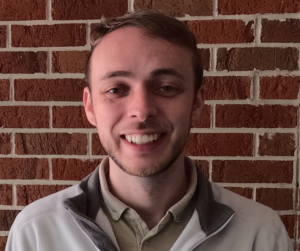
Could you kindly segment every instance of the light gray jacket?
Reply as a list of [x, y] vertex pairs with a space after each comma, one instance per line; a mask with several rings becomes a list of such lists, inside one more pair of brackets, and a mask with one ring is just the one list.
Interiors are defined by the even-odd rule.
[[[16, 218], [9, 235], [6, 251], [97, 251], [117, 251], [119, 248], [110, 223], [101, 209], [101, 194], [99, 182], [98, 168], [79, 184], [37, 201], [26, 207]], [[292, 245], [285, 229], [279, 217], [271, 209], [235, 194], [209, 182], [199, 170], [198, 175], [198, 202], [193, 215], [186, 227], [171, 249], [173, 251], [183, 251], [187, 250], [206, 251], [292, 251]], [[97, 217], [97, 222], [101, 222], [100, 226], [94, 222]]]

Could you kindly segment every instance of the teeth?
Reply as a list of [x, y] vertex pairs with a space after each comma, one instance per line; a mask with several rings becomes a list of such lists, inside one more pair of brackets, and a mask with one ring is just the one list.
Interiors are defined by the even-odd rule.
[[158, 139], [159, 138], [161, 134], [153, 134], [149, 135], [126, 135], [125, 137], [127, 141], [132, 143], [139, 144], [146, 144], [146, 143], [154, 141]]

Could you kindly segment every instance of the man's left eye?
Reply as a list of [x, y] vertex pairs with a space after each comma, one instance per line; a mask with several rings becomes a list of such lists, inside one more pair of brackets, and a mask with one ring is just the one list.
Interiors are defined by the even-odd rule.
[[164, 86], [160, 88], [162, 90], [166, 92], [169, 92], [174, 90], [175, 89], [171, 86]]
[[121, 88], [113, 88], [108, 91], [110, 93], [118, 94], [122, 92]]

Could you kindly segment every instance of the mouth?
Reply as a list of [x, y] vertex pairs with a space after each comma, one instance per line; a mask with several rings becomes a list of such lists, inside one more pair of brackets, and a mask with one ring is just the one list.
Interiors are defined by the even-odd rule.
[[157, 133], [155, 134], [141, 135], [135, 134], [137, 135], [123, 135], [121, 136], [122, 138], [127, 140], [130, 143], [139, 145], [148, 144], [156, 141], [160, 138], [162, 134], [161, 133]]

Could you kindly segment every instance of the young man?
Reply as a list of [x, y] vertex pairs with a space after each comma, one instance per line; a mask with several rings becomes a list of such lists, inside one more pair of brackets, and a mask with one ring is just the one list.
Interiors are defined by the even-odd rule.
[[283, 251], [292, 250], [289, 238], [283, 225], [278, 216], [268, 208], [246, 199], [210, 183], [184, 154], [184, 149], [189, 133], [191, 120], [199, 118], [203, 102], [200, 85], [202, 80], [202, 70], [197, 51], [195, 38], [183, 23], [175, 19], [151, 12], [139, 12], [104, 21], [95, 29], [91, 54], [88, 64], [86, 77], [89, 86], [84, 89], [84, 104], [87, 117], [91, 124], [97, 127], [100, 140], [108, 155], [94, 172], [79, 184], [29, 205], [16, 219], [9, 236], [7, 251], [60, 250], [68, 251], [95, 250], [166, 250], [245, 251], [258, 250], [269, 251], [274, 250]]

